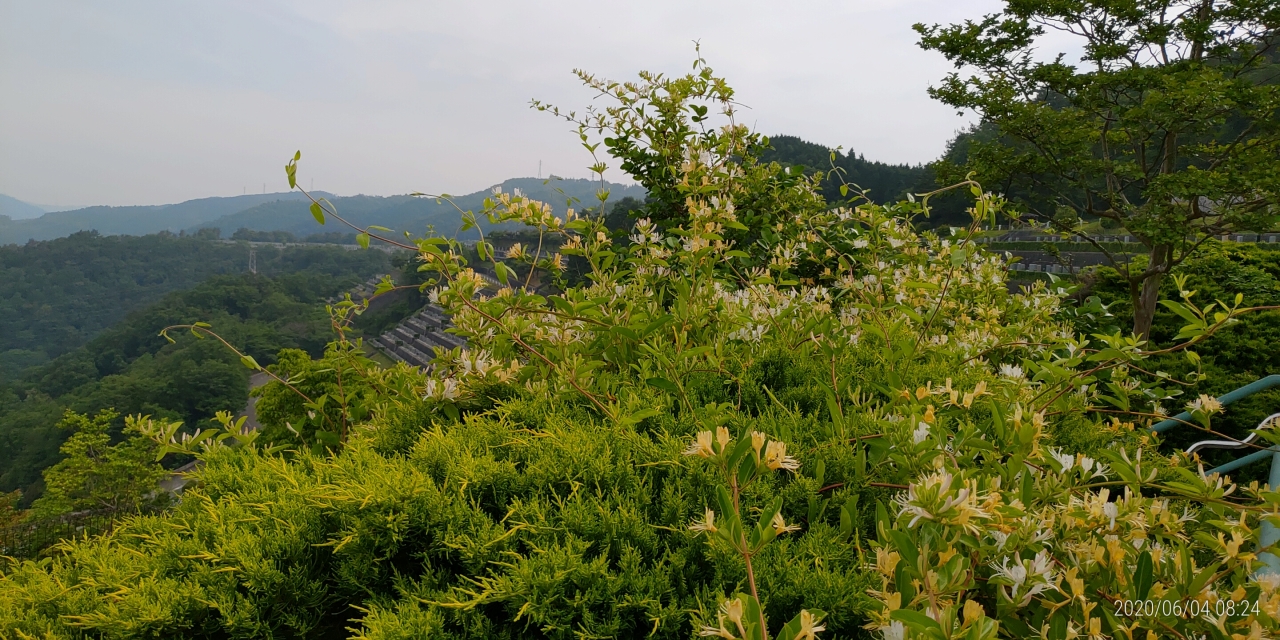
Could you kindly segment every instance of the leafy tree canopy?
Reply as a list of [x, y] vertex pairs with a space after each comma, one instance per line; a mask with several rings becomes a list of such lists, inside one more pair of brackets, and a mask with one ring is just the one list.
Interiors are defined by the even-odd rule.
[[[1280, 7], [1273, 2], [1188, 0], [1151, 2], [1147, 0], [1044, 2], [1009, 0], [1001, 12], [947, 27], [916, 25], [923, 48], [940, 52], [960, 69], [930, 91], [935, 98], [958, 109], [976, 111], [998, 134], [971, 140], [964, 165], [951, 165], [949, 179], [971, 172], [986, 183], [1003, 185], [1036, 217], [1072, 233], [1083, 233], [1082, 222], [1103, 218], [1124, 227], [1147, 247], [1148, 258], [1140, 268], [1099, 246], [1127, 281], [1134, 310], [1134, 332], [1148, 335], [1163, 277], [1210, 237], [1235, 230], [1266, 229], [1276, 224], [1280, 205], [1280, 84], [1276, 80], [1280, 31]], [[1084, 52], [1078, 65], [1069, 64], [1064, 53], [1045, 59], [1036, 50], [1047, 31], [1075, 36]]]

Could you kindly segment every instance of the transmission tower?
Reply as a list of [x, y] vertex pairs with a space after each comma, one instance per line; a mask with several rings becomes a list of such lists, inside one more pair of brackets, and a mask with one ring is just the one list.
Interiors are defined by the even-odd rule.
[[249, 272], [256, 275], [257, 271], [256, 260], [256, 250], [251, 247], [249, 255]]

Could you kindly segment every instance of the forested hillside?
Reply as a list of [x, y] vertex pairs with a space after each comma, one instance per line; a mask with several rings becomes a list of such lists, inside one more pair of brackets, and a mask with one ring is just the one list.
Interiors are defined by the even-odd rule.
[[201, 426], [219, 410], [235, 411], [245, 405], [249, 372], [228, 349], [212, 340], [198, 340], [181, 331], [173, 345], [157, 334], [165, 326], [200, 321], [211, 323], [218, 332], [263, 364], [273, 362], [279, 349], [294, 348], [319, 356], [332, 333], [323, 302], [385, 268], [386, 254], [377, 251], [353, 252], [322, 248], [311, 251], [290, 250], [277, 259], [277, 273], [288, 264], [294, 271], [273, 276], [244, 274], [216, 276], [188, 290], [172, 293], [142, 310], [135, 311], [88, 342], [0, 388], [0, 492], [24, 488], [28, 500], [38, 494], [40, 472], [58, 458], [58, 446], [66, 435], [55, 427], [65, 409], [88, 413], [113, 408], [122, 415], [141, 413]]
[[775, 161], [790, 166], [801, 166], [807, 169], [821, 171], [828, 174], [821, 186], [821, 191], [830, 202], [839, 197], [839, 187], [843, 182], [864, 189], [872, 200], [881, 203], [898, 201], [909, 191], [918, 190], [923, 182], [931, 178], [927, 169], [920, 165], [894, 165], [868, 160], [851, 150], [844, 152], [788, 135], [777, 135], [769, 138], [769, 149], [761, 155], [761, 160], [767, 162]]
[[[37, 366], [81, 346], [99, 332], [122, 319], [129, 312], [156, 301], [169, 292], [189, 288], [213, 275], [243, 273], [248, 270], [248, 246], [216, 242], [210, 238], [162, 234], [143, 236], [103, 236], [93, 232], [84, 232], [56, 240], [0, 247], [0, 383], [18, 378], [25, 368]], [[336, 276], [371, 274], [380, 270], [387, 257], [380, 252], [349, 252], [330, 247], [300, 247], [283, 250], [263, 246], [256, 249], [257, 271], [265, 276], [305, 271]]]
[[[761, 156], [762, 161], [801, 167], [808, 173], [819, 170], [825, 174], [818, 190], [830, 204], [848, 201], [849, 197], [855, 197], [859, 188], [872, 201], [880, 204], [895, 202], [912, 194], [926, 193], [939, 188], [938, 175], [934, 165], [895, 165], [868, 160], [852, 151], [843, 152], [793, 136], [779, 135], [769, 138], [769, 148]], [[967, 198], [957, 193], [945, 193], [930, 200], [930, 209], [928, 217], [921, 216], [916, 222], [923, 227], [962, 226], [968, 223], [966, 208], [970, 204]], [[948, 145], [948, 154], [953, 154], [952, 149], [965, 146], [972, 132], [962, 132]], [[842, 196], [840, 188], [843, 184], [849, 187], [848, 195]]]

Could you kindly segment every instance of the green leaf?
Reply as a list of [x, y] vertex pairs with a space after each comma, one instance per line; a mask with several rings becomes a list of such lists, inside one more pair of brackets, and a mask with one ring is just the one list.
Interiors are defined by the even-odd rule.
[[646, 379], [647, 384], [654, 387], [673, 394], [679, 394], [679, 389], [677, 385], [667, 379], [658, 377]]
[[647, 336], [672, 321], [675, 318], [669, 314], [665, 314], [650, 323], [639, 332], [642, 338]]
[[876, 516], [877, 536], [883, 541], [889, 529], [893, 526], [884, 503], [877, 499], [876, 508]]
[[936, 622], [925, 614], [920, 612], [908, 609], [898, 609], [891, 612], [890, 617], [893, 620], [899, 621], [919, 632], [926, 633], [934, 632], [943, 633], [941, 626]]
[[919, 559], [919, 550], [915, 543], [906, 532], [890, 529], [886, 532], [899, 552], [904, 562], [914, 571]]
[[1148, 551], [1145, 551], [1138, 557], [1134, 578], [1135, 600], [1145, 600], [1153, 584], [1153, 561], [1151, 555]]
[[855, 526], [855, 522], [853, 514], [850, 509], [849, 501], [841, 506], [840, 519], [840, 523], [839, 527], [842, 535], [847, 538], [854, 533]]
[[251, 355], [245, 355], [241, 357], [240, 361], [248, 368], [256, 371], [261, 370], [261, 367]]
[[323, 209], [318, 202], [313, 202], [310, 206], [310, 212], [319, 224], [324, 225], [325, 223], [325, 215]]
[[364, 249], [369, 249], [370, 239], [368, 233], [361, 233], [356, 236], [357, 245]]
[[1065, 640], [1067, 634], [1068, 618], [1066, 612], [1059, 610], [1049, 619], [1049, 628], [1047, 636], [1049, 640]]
[[1176, 301], [1170, 300], [1160, 300], [1159, 303], [1175, 313], [1191, 324], [1197, 326], [1204, 326], [1204, 321], [1198, 317], [1185, 305]]
[[633, 330], [627, 327], [619, 326], [614, 326], [609, 329], [613, 333], [631, 340], [636, 341], [640, 339], [638, 334]]

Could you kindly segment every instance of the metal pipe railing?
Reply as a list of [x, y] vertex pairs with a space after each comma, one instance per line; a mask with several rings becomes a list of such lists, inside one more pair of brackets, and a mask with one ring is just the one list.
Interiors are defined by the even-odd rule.
[[[1280, 487], [1280, 444], [1269, 448], [1260, 450], [1209, 470], [1208, 474], [1225, 474], [1270, 458], [1271, 462], [1269, 485], [1273, 491]], [[1226, 394], [1216, 399], [1224, 406], [1228, 405], [1254, 394], [1280, 385], [1280, 375], [1270, 375]], [[1265, 549], [1280, 541], [1280, 529], [1267, 522], [1262, 522], [1260, 533], [1259, 546]], [[1188, 424], [1192, 418], [1190, 412], [1183, 412], [1153, 426], [1152, 430], [1157, 433]], [[1270, 552], [1261, 552], [1258, 557], [1263, 566], [1256, 573], [1280, 574], [1280, 557]], [[1258, 427], [1263, 427], [1275, 418], [1274, 414], [1263, 421]], [[1219, 444], [1218, 442], [1196, 444]]]
[[[1280, 386], [1280, 375], [1272, 375], [1260, 379], [1250, 384], [1232, 391], [1216, 399], [1224, 406], [1231, 404], [1250, 395], [1275, 387]], [[1187, 424], [1192, 418], [1190, 412], [1183, 412], [1153, 426], [1152, 430], [1159, 434], [1175, 427]]]

